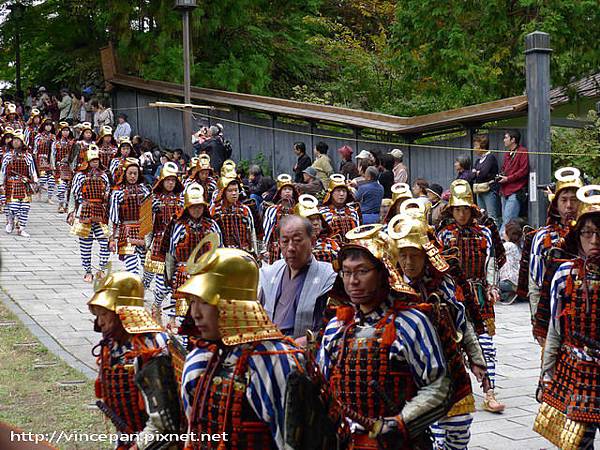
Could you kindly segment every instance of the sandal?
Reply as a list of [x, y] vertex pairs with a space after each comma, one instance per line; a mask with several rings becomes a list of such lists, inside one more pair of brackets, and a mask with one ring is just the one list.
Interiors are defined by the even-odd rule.
[[91, 272], [86, 272], [86, 273], [83, 278], [84, 282], [91, 283], [93, 280], [93, 276]]

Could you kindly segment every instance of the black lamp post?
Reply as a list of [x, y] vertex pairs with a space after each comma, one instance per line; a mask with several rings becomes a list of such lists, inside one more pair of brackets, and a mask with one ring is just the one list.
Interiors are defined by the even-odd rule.
[[[197, 7], [196, 0], [175, 0], [174, 8], [182, 13], [183, 37], [184, 75], [184, 103], [187, 105], [191, 104], [191, 63], [190, 40], [190, 18], [192, 11]], [[183, 141], [185, 153], [191, 156], [192, 152], [192, 145], [191, 141], [192, 129], [192, 111], [191, 107], [185, 106], [183, 116]]]
[[9, 6], [12, 17], [15, 23], [15, 64], [16, 78], [15, 82], [16, 88], [16, 96], [19, 100], [23, 98], [23, 94], [21, 86], [21, 61], [20, 52], [21, 30], [21, 20], [23, 17], [25, 10], [25, 6], [18, 2]]

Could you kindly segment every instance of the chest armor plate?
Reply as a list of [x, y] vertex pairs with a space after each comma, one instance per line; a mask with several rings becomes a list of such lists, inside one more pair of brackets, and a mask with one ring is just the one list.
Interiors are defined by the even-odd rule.
[[[246, 392], [249, 379], [247, 369], [233, 366], [225, 367], [221, 366], [215, 373], [211, 380], [206, 380], [209, 384], [206, 389], [206, 393], [197, 392], [194, 398], [193, 409], [195, 415], [192, 419], [191, 427], [194, 432], [216, 434], [226, 432], [229, 438], [227, 449], [276, 449], [269, 427], [259, 419], [251, 407], [246, 397]], [[220, 449], [219, 442], [196, 442], [194, 448], [203, 449]], [[202, 409], [204, 413], [201, 418], [198, 413]], [[198, 382], [198, 390], [204, 383]]]
[[100, 160], [102, 164], [105, 168], [109, 167], [111, 161], [115, 155], [117, 151], [115, 147], [111, 146], [104, 146], [99, 148], [99, 152]]
[[188, 221], [185, 225], [185, 237], [176, 246], [175, 251], [175, 255], [177, 262], [186, 262], [193, 250], [209, 231], [210, 229], [210, 222], [204, 218], [199, 223]]
[[135, 376], [133, 366], [120, 364], [111, 365], [109, 351], [106, 347], [103, 351], [98, 379], [98, 390], [97, 394], [107, 405], [118, 416], [125, 421], [132, 431], [137, 432], [142, 431], [148, 419], [140, 392], [135, 383]]
[[463, 270], [466, 278], [470, 280], [486, 280], [486, 257], [487, 241], [484, 235], [470, 228], [462, 228], [455, 231], [451, 242], [451, 246], [456, 246], [459, 250], [459, 254]]
[[141, 204], [145, 196], [144, 192], [139, 185], [135, 185], [131, 186], [129, 185], [123, 189], [123, 201], [119, 209], [121, 221], [124, 222], [135, 222], [139, 221], [140, 209]]
[[[342, 402], [361, 415], [373, 418], [397, 415], [406, 402], [416, 394], [417, 388], [408, 365], [405, 361], [389, 360], [390, 346], [382, 342], [383, 327], [381, 323], [374, 327], [370, 326], [363, 328], [353, 325], [348, 330], [336, 364], [332, 370], [331, 379], [331, 387], [335, 394]], [[380, 387], [399, 410], [392, 411], [388, 408], [375, 387], [371, 384], [374, 379]], [[394, 316], [389, 316], [386, 320], [391, 321]]]
[[172, 218], [179, 213], [182, 208], [180, 204], [178, 196], [167, 194], [158, 194], [159, 203], [154, 215], [154, 220], [153, 231], [155, 235], [161, 235], [165, 230]]
[[243, 209], [235, 207], [235, 208], [222, 209], [218, 215], [217, 222], [222, 232], [223, 238], [223, 246], [225, 247], [247, 249], [251, 248], [250, 241], [250, 232], [247, 220], [245, 220]]
[[333, 216], [330, 225], [332, 229], [332, 236], [339, 235], [341, 242], [347, 242], [345, 236], [347, 232], [358, 226], [351, 214], [352, 211], [348, 208], [347, 208], [341, 213], [337, 211], [333, 211]]

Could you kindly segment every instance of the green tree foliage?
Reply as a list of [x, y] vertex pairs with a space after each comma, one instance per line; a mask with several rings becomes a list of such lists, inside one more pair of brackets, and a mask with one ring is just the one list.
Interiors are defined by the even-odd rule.
[[552, 128], [552, 163], [555, 168], [570, 166], [581, 168], [591, 180], [596, 183], [600, 182], [600, 119], [595, 111], [589, 111], [587, 118], [590, 123], [588, 127], [582, 129]]
[[[600, 3], [596, 0], [491, 0], [484, 2], [451, 0], [201, 0], [192, 17], [193, 84], [198, 86], [297, 99], [403, 115], [422, 114], [520, 94], [524, 92], [524, 36], [535, 29], [550, 32], [552, 40], [552, 78], [555, 86], [600, 69], [600, 49], [595, 45], [600, 17]], [[46, 0], [29, 5], [20, 23], [22, 31], [23, 79], [32, 86], [43, 85], [55, 89], [62, 86], [77, 88], [87, 84], [103, 85], [98, 49], [112, 41], [116, 49], [121, 71], [146, 78], [182, 82], [181, 15], [172, 9], [174, 0]], [[14, 80], [14, 19], [0, 23], [0, 79]], [[0, 10], [10, 4], [16, 0], [0, 0]]]

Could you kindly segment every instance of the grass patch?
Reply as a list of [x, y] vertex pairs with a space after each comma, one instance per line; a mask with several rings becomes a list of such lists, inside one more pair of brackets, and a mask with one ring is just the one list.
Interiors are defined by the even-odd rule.
[[[98, 409], [87, 406], [95, 401], [94, 383], [45, 348], [4, 304], [0, 301], [0, 381], [0, 420], [13, 425], [27, 432], [37, 433], [68, 432], [99, 433], [114, 432], [112, 426], [104, 421], [104, 416]], [[89, 442], [58, 443], [61, 450], [102, 448], [100, 444]], [[78, 380], [86, 382], [64, 387], [58, 383]], [[34, 343], [37, 345], [17, 345], [24, 344]]]

